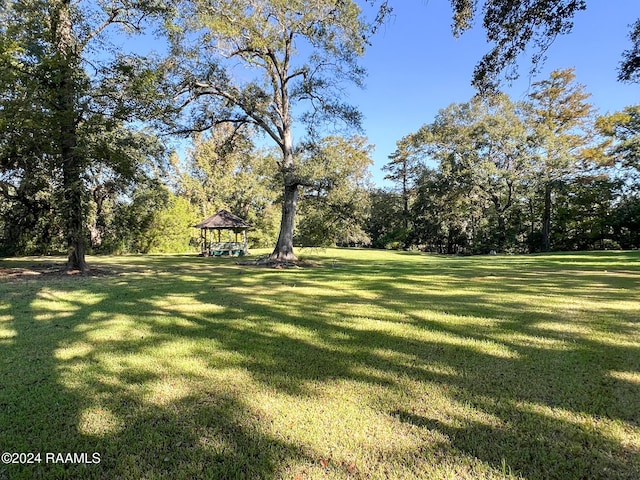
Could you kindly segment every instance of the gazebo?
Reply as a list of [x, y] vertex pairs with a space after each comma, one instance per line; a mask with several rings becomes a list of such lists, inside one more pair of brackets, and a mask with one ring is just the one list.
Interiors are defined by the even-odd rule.
[[[211, 255], [215, 256], [228, 255], [235, 256], [248, 254], [247, 231], [252, 226], [244, 220], [226, 210], [221, 210], [214, 215], [197, 224], [193, 227], [201, 229], [201, 241], [202, 255], [207, 256]], [[226, 230], [228, 234], [225, 240], [221, 234], [222, 230]], [[237, 240], [240, 233], [242, 233], [242, 241]], [[235, 234], [235, 238], [232, 242], [232, 233]], [[213, 232], [217, 230], [217, 235]]]

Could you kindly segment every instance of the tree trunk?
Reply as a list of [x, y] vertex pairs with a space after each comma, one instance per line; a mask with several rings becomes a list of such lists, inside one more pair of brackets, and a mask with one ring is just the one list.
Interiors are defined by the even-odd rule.
[[295, 262], [297, 258], [294, 253], [293, 244], [294, 225], [295, 215], [298, 197], [298, 184], [286, 185], [285, 183], [282, 204], [282, 216], [279, 236], [273, 252], [270, 257], [270, 261], [281, 262]]
[[505, 217], [504, 212], [500, 212], [497, 214], [498, 226], [498, 234], [496, 250], [499, 252], [503, 252], [505, 250], [505, 246], [507, 241], [507, 231], [506, 221]]
[[98, 248], [101, 246], [106, 226], [103, 209], [104, 207], [104, 202], [108, 195], [107, 189], [97, 186], [92, 190], [92, 197], [96, 205], [95, 220], [89, 227], [90, 239], [90, 244], [93, 249]]
[[59, 122], [60, 143], [63, 179], [63, 212], [68, 249], [67, 270], [78, 270], [84, 273], [88, 270], [85, 257], [82, 163], [77, 151], [78, 139], [77, 127], [76, 82], [74, 76], [76, 65], [76, 54], [72, 30], [72, 23], [69, 0], [64, 0], [60, 4], [57, 11], [56, 38], [56, 53], [58, 65], [59, 85], [57, 104], [57, 111]]
[[497, 243], [495, 247], [498, 252], [503, 252], [505, 247], [507, 238], [506, 229], [506, 216], [505, 211], [509, 208], [510, 204], [510, 196], [504, 208], [501, 204], [500, 198], [496, 195], [492, 195], [491, 199], [494, 205], [497, 220], [498, 224], [498, 230]]
[[[293, 241], [296, 209], [297, 205], [299, 189], [299, 183], [296, 177], [294, 156], [293, 151], [293, 145], [290, 120], [287, 113], [284, 117], [288, 119], [283, 126], [282, 145], [281, 145], [283, 156], [282, 169], [283, 187], [282, 212], [279, 236], [275, 248], [267, 261], [277, 263], [296, 262], [297, 258], [294, 253]], [[286, 105], [287, 101], [282, 103]]]
[[551, 200], [552, 187], [550, 181], [547, 181], [545, 184], [543, 217], [542, 222], [543, 226], [542, 233], [542, 250], [546, 252], [550, 250], [550, 240], [551, 218], [551, 207], [552, 209]]
[[[68, 250], [67, 270], [79, 270], [84, 273], [88, 270], [85, 257], [84, 219], [83, 196], [82, 169], [77, 154], [77, 133], [74, 121], [62, 122], [60, 130], [62, 147], [63, 183], [63, 211]], [[63, 116], [69, 112], [64, 112]]]
[[403, 207], [403, 228], [405, 229], [405, 233], [408, 229], [409, 221], [409, 201], [407, 165], [407, 161], [405, 158], [403, 162], [402, 185]]

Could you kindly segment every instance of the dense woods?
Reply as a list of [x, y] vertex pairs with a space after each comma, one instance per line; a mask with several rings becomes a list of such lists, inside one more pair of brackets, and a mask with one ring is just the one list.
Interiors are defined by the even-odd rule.
[[[384, 170], [392, 188], [374, 187], [370, 177], [372, 140], [352, 133], [361, 120], [357, 108], [346, 104], [340, 93], [344, 83], [360, 84], [363, 73], [357, 61], [393, 3], [363, 2], [377, 13], [368, 22], [356, 2], [291, 2], [222, 2], [213, 10], [201, 1], [159, 2], [26, 1], [2, 3], [0, 18], [0, 255], [65, 253], [69, 268], [85, 270], [84, 252], [103, 253], [188, 251], [197, 249], [195, 223], [223, 207], [255, 225], [250, 237], [251, 247], [274, 247], [273, 259], [294, 259], [293, 246], [351, 245], [410, 249], [459, 254], [640, 247], [640, 106], [632, 105], [619, 112], [601, 114], [589, 102], [588, 87], [581, 85], [572, 70], [560, 70], [534, 84], [527, 100], [515, 102], [497, 89], [495, 58], [510, 62], [528, 39], [520, 38], [487, 56], [476, 69], [476, 83], [492, 87], [465, 103], [445, 106], [434, 119], [424, 118], [424, 126], [400, 139]], [[111, 43], [113, 36], [155, 36], [166, 51], [144, 57]], [[632, 48], [625, 53], [619, 74], [621, 81], [637, 82], [638, 26], [631, 31]], [[476, 13], [473, 2], [454, 2], [454, 34], [463, 33]], [[558, 21], [541, 30], [543, 39], [570, 31], [568, 20], [585, 2], [571, 2]], [[508, 26], [490, 18], [486, 26], [500, 40]], [[517, 17], [517, 2], [488, 2], [513, 7]], [[294, 46], [296, 41], [305, 42], [304, 56]], [[244, 69], [241, 77], [233, 73], [239, 64]]]

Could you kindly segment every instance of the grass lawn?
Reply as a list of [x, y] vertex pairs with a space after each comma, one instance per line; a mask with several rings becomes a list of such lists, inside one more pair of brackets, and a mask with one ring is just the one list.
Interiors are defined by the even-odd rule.
[[[0, 427], [0, 452], [40, 453], [40, 463], [0, 465], [0, 478], [145, 479], [285, 478], [290, 479], [416, 479], [640, 479], [640, 252], [619, 252], [458, 258], [399, 252], [330, 249], [297, 252], [317, 266], [279, 270], [235, 265], [234, 259], [163, 256], [89, 257], [89, 263], [98, 273], [87, 277], [47, 274], [13, 275], [13, 269], [51, 264], [52, 258], [0, 259]], [[46, 453], [84, 453], [79, 464]]]

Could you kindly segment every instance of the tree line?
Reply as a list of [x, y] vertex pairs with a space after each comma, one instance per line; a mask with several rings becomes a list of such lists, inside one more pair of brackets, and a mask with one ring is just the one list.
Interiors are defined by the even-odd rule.
[[527, 252], [640, 247], [640, 205], [639, 188], [640, 106], [629, 106], [621, 112], [599, 116], [589, 101], [585, 87], [577, 82], [573, 69], [553, 71], [549, 78], [533, 84], [526, 101], [514, 102], [503, 93], [475, 97], [464, 104], [454, 104], [440, 111], [432, 122], [401, 139], [385, 168], [388, 179], [396, 185], [395, 189], [377, 191], [373, 196], [370, 233], [375, 247], [417, 248], [444, 253]]
[[[481, 141], [465, 130], [427, 128], [402, 140], [389, 168], [391, 176], [404, 175], [402, 193], [371, 190], [366, 172], [370, 149], [367, 140], [349, 133], [360, 126], [360, 112], [343, 99], [344, 84], [361, 85], [364, 72], [357, 62], [392, 9], [392, 1], [227, 0], [216, 2], [201, 0], [78, 0], [5, 0], [0, 5], [0, 250], [4, 254], [65, 252], [69, 269], [87, 270], [85, 252], [176, 250], [188, 247], [186, 227], [223, 205], [256, 224], [256, 243], [275, 245], [269, 261], [295, 261], [294, 244], [359, 244], [416, 246], [443, 251], [441, 236], [447, 237], [447, 251], [478, 251], [491, 243], [488, 224], [496, 223], [499, 234], [494, 248], [505, 249], [530, 243], [540, 229], [544, 248], [557, 248], [561, 195], [572, 200], [579, 193], [566, 191], [582, 175], [571, 171], [576, 148], [570, 145], [575, 125], [562, 134], [568, 145], [554, 145], [552, 127], [544, 135], [542, 110], [536, 135], [527, 134], [525, 158], [542, 158], [523, 176], [510, 181], [505, 168], [492, 154], [497, 151], [489, 132]], [[565, 0], [522, 2], [512, 0], [490, 0], [483, 9], [484, 27], [495, 48], [479, 62], [473, 80], [485, 97], [495, 99], [500, 72], [532, 41], [543, 51], [556, 35], [570, 32], [572, 15], [585, 8], [585, 1]], [[629, 154], [624, 136], [634, 136], [633, 109], [600, 123], [611, 144], [601, 149], [609, 160]], [[477, 15], [477, 2], [453, 0], [453, 34], [464, 33]], [[620, 76], [622, 81], [638, 81], [638, 22], [631, 31], [632, 48], [624, 53]], [[628, 179], [612, 175], [600, 159], [601, 175], [621, 183], [612, 205], [634, 198]], [[177, 162], [171, 143], [174, 138], [191, 138], [194, 146], [184, 162]], [[152, 38], [161, 46], [156, 53], [124, 48], [116, 39], [133, 43]], [[499, 109], [487, 99], [449, 113], [452, 118], [483, 108]], [[459, 222], [434, 210], [436, 202], [458, 206]], [[457, 141], [468, 142], [469, 153], [447, 151]], [[258, 149], [253, 143], [259, 135], [272, 143], [273, 149]], [[398, 216], [383, 209], [395, 205], [396, 194], [401, 204]], [[397, 169], [403, 162], [408, 165], [406, 175]], [[524, 224], [530, 233], [524, 241]]]
[[[293, 244], [300, 246], [342, 245], [400, 249], [418, 249], [441, 253], [533, 252], [555, 250], [640, 248], [640, 106], [631, 106], [613, 114], [597, 115], [584, 86], [577, 83], [573, 69], [552, 72], [549, 78], [534, 84], [527, 100], [514, 103], [505, 93], [473, 97], [471, 101], [442, 108], [433, 121], [399, 140], [384, 169], [393, 187], [382, 189], [373, 186], [370, 175], [372, 145], [362, 136], [330, 136], [298, 147], [299, 173], [306, 179], [294, 231]], [[139, 143], [130, 153], [148, 151], [148, 159], [135, 157], [138, 171], [122, 175], [104, 165], [94, 165], [86, 189], [88, 250], [95, 253], [160, 252], [192, 251], [199, 247], [198, 232], [191, 226], [224, 207], [255, 225], [249, 239], [253, 248], [273, 246], [279, 232], [280, 183], [277, 172], [278, 150], [255, 146], [256, 133], [249, 129], [239, 131], [227, 123], [195, 135], [183, 161], [173, 152], [162, 165], [151, 161], [159, 146], [152, 142], [142, 149]], [[2, 247], [5, 253], [53, 253], [64, 251], [64, 224], [56, 220], [56, 192], [49, 176], [43, 174], [35, 184], [21, 183], [23, 199], [2, 203]]]

